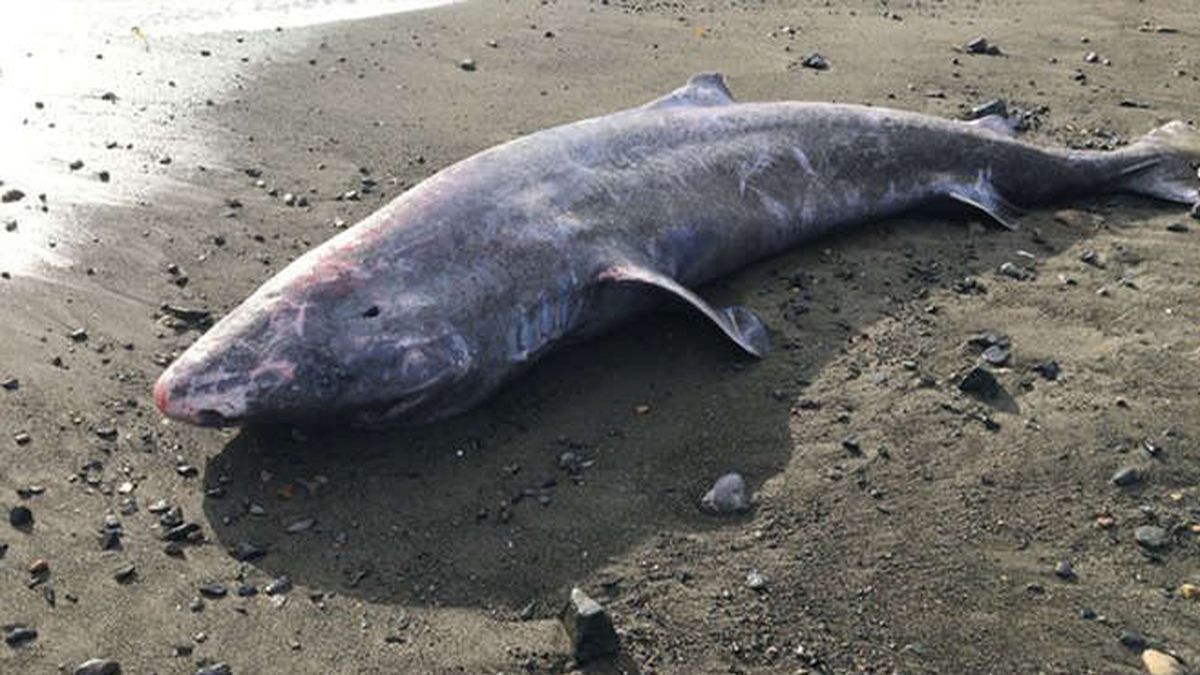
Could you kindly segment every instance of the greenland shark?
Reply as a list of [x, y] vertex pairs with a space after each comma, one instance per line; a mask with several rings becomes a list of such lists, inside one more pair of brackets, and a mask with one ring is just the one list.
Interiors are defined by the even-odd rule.
[[433, 175], [360, 222], [292, 262], [195, 342], [162, 374], [153, 391], [163, 415], [202, 426], [224, 426], [256, 421], [328, 422], [370, 426], [426, 422], [465, 411], [564, 341], [609, 330], [670, 295], [701, 314], [743, 351], [758, 358], [766, 355], [770, 339], [762, 322], [745, 307], [714, 307], [690, 289], [822, 234], [947, 200], [965, 204], [1012, 228], [1023, 209], [1084, 195], [1124, 191], [1194, 206], [1200, 203], [1200, 131], [1175, 120], [1115, 152], [1047, 149], [1015, 139], [1004, 118], [991, 117], [968, 123], [878, 107], [808, 102], [737, 103], [718, 73], [693, 76], [686, 85], [646, 105], [537, 132], [478, 153]]

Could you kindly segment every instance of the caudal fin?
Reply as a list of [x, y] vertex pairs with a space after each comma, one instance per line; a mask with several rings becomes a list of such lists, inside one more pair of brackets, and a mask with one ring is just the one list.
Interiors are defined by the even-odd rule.
[[1200, 171], [1196, 170], [1200, 163], [1200, 131], [1181, 121], [1173, 121], [1151, 131], [1129, 147], [1128, 151], [1142, 156], [1146, 159], [1133, 167], [1122, 181], [1121, 186], [1128, 191], [1165, 200], [1193, 205], [1200, 203]]

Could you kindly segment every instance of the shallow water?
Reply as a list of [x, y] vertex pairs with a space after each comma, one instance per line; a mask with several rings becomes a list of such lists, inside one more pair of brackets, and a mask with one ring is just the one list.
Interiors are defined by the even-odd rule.
[[[202, 129], [184, 134], [170, 128], [180, 108], [217, 97], [246, 80], [242, 72], [279, 50], [278, 41], [253, 37], [256, 32], [308, 26], [435, 7], [454, 0], [156, 0], [47, 0], [7, 7], [0, 28], [0, 166], [0, 192], [15, 188], [27, 194], [23, 200], [0, 204], [0, 271], [29, 277], [41, 268], [71, 264], [70, 243], [86, 235], [97, 236], [72, 208], [82, 205], [136, 206], [180, 186], [165, 178], [158, 165], [169, 145], [173, 160], [213, 166], [221, 162], [213, 150], [217, 130]], [[247, 34], [235, 54], [217, 53], [198, 70], [193, 63], [197, 52], [209, 44], [208, 33]], [[100, 180], [100, 171], [109, 171], [112, 181]], [[83, 160], [83, 167], [71, 169], [72, 163]], [[4, 228], [15, 219], [15, 232]]]

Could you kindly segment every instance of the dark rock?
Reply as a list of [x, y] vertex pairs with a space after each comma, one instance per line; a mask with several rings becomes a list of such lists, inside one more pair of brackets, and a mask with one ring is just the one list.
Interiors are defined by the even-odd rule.
[[216, 663], [198, 668], [195, 672], [195, 675], [232, 675], [232, 669], [228, 664], [222, 663]]
[[251, 597], [258, 594], [258, 590], [255, 586], [247, 584], [243, 584], [238, 587], [236, 592], [239, 597]]
[[73, 161], [68, 165], [69, 170], [76, 171], [84, 167], [84, 163], [81, 159], [77, 159]]
[[1055, 575], [1064, 580], [1073, 580], [1077, 578], [1071, 562], [1067, 560], [1062, 560], [1057, 563], [1054, 569]]
[[979, 396], [985, 399], [992, 399], [998, 397], [1002, 391], [1001, 386], [992, 373], [986, 367], [978, 366], [971, 369], [958, 384], [959, 389], [966, 393]]
[[1048, 380], [1056, 380], [1061, 372], [1060, 366], [1056, 360], [1048, 360], [1034, 366], [1033, 370]]
[[7, 203], [18, 201], [24, 198], [26, 194], [22, 191], [17, 189], [9, 189], [0, 196], [0, 202]]
[[1134, 485], [1139, 481], [1140, 477], [1136, 468], [1132, 467], [1122, 467], [1113, 474], [1110, 481], [1115, 485], [1122, 487], [1126, 487]]
[[817, 52], [812, 52], [804, 57], [801, 62], [802, 67], [818, 70], [827, 70], [830, 65], [827, 58]]
[[228, 593], [227, 588], [222, 584], [218, 582], [212, 582], [201, 585], [198, 590], [203, 597], [211, 599], [224, 598]]
[[1167, 225], [1166, 228], [1169, 231], [1179, 233], [1185, 233], [1190, 230], [1189, 226], [1185, 223], [1180, 221], [1176, 221]]
[[968, 53], [983, 55], [996, 56], [1002, 53], [998, 46], [989, 43], [986, 37], [980, 36], [969, 41], [963, 46]]
[[9, 511], [9, 521], [12, 526], [19, 529], [28, 529], [33, 526], [34, 519], [32, 511], [28, 508], [24, 506], [14, 506]]
[[1104, 268], [1105, 264], [1099, 253], [1091, 249], [1087, 249], [1081, 254], [1080, 259], [1083, 262], [1098, 268]]
[[751, 500], [748, 494], [744, 478], [736, 472], [731, 472], [720, 476], [701, 500], [701, 508], [709, 513], [720, 514], [738, 513], [748, 511], [751, 506]]
[[1124, 629], [1118, 635], [1119, 642], [1125, 647], [1133, 651], [1139, 652], [1146, 647], [1146, 639], [1140, 634], [1132, 630]]
[[4, 389], [8, 391], [15, 391], [19, 389], [20, 384], [18, 379], [14, 377], [10, 377], [5, 379], [0, 385]]
[[168, 541], [177, 542], [183, 541], [189, 539], [194, 532], [200, 531], [200, 525], [196, 523], [185, 523], [166, 530], [163, 535], [163, 539]]
[[4, 639], [7, 645], [11, 647], [17, 647], [22, 646], [38, 638], [38, 631], [35, 629], [20, 625], [10, 625], [4, 627]]
[[137, 574], [135, 565], [130, 563], [118, 567], [113, 573], [113, 577], [118, 583], [125, 584], [130, 583], [136, 579]]
[[119, 663], [113, 660], [101, 659], [91, 659], [80, 664], [73, 670], [73, 675], [120, 675], [121, 671], [121, 667]]
[[609, 616], [602, 606], [578, 588], [573, 588], [567, 605], [562, 614], [562, 620], [572, 644], [573, 656], [579, 664], [615, 654], [619, 649], [619, 639]]
[[1162, 549], [1166, 547], [1170, 544], [1170, 537], [1168, 532], [1161, 527], [1149, 525], [1144, 525], [1135, 529], [1134, 534], [1135, 541], [1141, 546], [1147, 549], [1154, 550]]
[[472, 72], [476, 70], [477, 66], [475, 61], [471, 58], [467, 58], [460, 61], [459, 66], [460, 69], [467, 72]]

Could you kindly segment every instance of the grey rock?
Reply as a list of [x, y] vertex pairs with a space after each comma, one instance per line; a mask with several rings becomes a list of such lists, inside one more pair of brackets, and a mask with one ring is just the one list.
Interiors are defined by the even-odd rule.
[[997, 344], [986, 348], [981, 356], [984, 361], [994, 366], [1003, 366], [1008, 363], [1011, 357], [1011, 350], [1004, 346]]
[[608, 614], [601, 605], [578, 588], [573, 588], [567, 605], [562, 614], [562, 620], [572, 644], [573, 656], [577, 662], [583, 663], [615, 654], [619, 649], [619, 639]]
[[12, 526], [19, 529], [25, 529], [31, 527], [34, 520], [32, 512], [29, 508], [22, 506], [14, 506], [9, 511], [9, 521]]
[[120, 675], [121, 671], [121, 667], [119, 663], [113, 660], [94, 658], [79, 664], [73, 671], [73, 675]]
[[1054, 569], [1055, 575], [1062, 579], [1070, 581], [1076, 579], [1076, 574], [1070, 561], [1066, 560], [1062, 560], [1057, 563]]
[[762, 591], [766, 590], [768, 583], [768, 579], [764, 574], [757, 570], [751, 570], [746, 577], [746, 586], [751, 589], [757, 591]]
[[1007, 117], [1008, 113], [1007, 105], [1005, 99], [993, 99], [971, 108], [969, 115], [969, 119], [977, 119], [993, 115], [997, 115], [1003, 117]]
[[475, 60], [471, 58], [467, 58], [460, 61], [459, 66], [460, 69], [467, 72], [472, 72], [476, 70], [477, 66]]
[[817, 52], [812, 52], [804, 57], [801, 62], [802, 67], [818, 70], [827, 70], [829, 67], [829, 63], [827, 58]]
[[285, 576], [281, 576], [267, 583], [263, 590], [268, 595], [272, 596], [286, 593], [292, 589], [292, 583], [289, 577]]
[[1144, 525], [1136, 528], [1134, 532], [1135, 541], [1141, 546], [1147, 549], [1154, 550], [1158, 550], [1167, 547], [1170, 543], [1170, 537], [1168, 532], [1161, 527], [1149, 525]]
[[198, 668], [195, 672], [195, 675], [232, 675], [232, 669], [228, 664], [222, 663], [216, 663]]
[[38, 633], [36, 629], [31, 628], [21, 625], [10, 625], [3, 628], [5, 643], [11, 647], [17, 647], [22, 646], [38, 638]]
[[1124, 629], [1119, 632], [1118, 638], [1119, 642], [1128, 649], [1135, 651], [1140, 651], [1146, 647], [1146, 640], [1142, 635], [1135, 631]]
[[701, 500], [701, 508], [709, 513], [719, 514], [740, 513], [751, 509], [751, 501], [744, 478], [739, 473], [731, 472], [719, 477]]
[[267, 553], [264, 549], [250, 542], [239, 542], [232, 548], [230, 552], [237, 560], [244, 562], [254, 560], [262, 557]]

